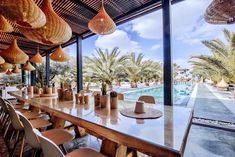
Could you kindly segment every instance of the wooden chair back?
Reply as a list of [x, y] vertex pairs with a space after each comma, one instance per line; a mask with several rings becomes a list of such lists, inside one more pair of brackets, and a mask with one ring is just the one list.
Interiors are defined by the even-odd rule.
[[34, 131], [33, 129], [34, 133], [38, 136], [40, 143], [44, 156], [45, 157], [64, 157], [63, 153], [62, 152], [56, 144], [55, 144], [50, 140], [42, 136], [40, 132], [35, 130], [34, 128]]
[[30, 122], [26, 117], [21, 114], [19, 114], [20, 119], [23, 125], [24, 129], [26, 142], [33, 148], [39, 149], [40, 147], [41, 149], [40, 145], [39, 140], [36, 134], [34, 133], [32, 125]]
[[144, 96], [140, 96], [138, 100], [139, 101], [144, 101], [145, 103], [156, 104], [155, 98], [152, 96], [142, 95]]

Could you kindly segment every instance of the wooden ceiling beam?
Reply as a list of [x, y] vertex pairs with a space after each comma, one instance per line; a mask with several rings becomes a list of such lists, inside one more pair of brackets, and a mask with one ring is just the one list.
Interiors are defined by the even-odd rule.
[[85, 8], [91, 12], [95, 14], [99, 13], [94, 9], [84, 3], [79, 0], [69, 0], [73, 2], [74, 2], [74, 3], [79, 5]]

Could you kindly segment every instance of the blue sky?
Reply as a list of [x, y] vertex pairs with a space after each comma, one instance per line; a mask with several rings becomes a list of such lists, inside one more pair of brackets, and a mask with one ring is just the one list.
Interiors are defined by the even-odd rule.
[[[203, 16], [207, 6], [209, 5], [212, 0], [186, 0], [172, 6], [172, 54], [173, 62], [176, 63], [185, 68], [189, 68], [190, 66], [187, 62], [191, 55], [206, 54], [210, 54], [207, 48], [201, 44], [201, 40], [208, 40], [218, 38], [223, 38], [222, 30], [226, 28], [232, 31], [235, 31], [234, 25], [212, 25], [205, 22]], [[146, 59], [150, 59], [161, 62], [163, 61], [162, 33], [162, 10], [157, 11], [121, 25], [117, 27], [117, 29], [113, 34], [104, 36], [100, 36], [96, 35], [87, 39], [83, 40], [83, 55], [89, 56], [95, 52], [95, 48], [109, 49], [110, 50], [116, 46], [120, 48], [122, 54], [131, 53], [129, 52], [143, 53]], [[69, 47], [69, 50], [72, 55], [76, 52], [75, 45]]]

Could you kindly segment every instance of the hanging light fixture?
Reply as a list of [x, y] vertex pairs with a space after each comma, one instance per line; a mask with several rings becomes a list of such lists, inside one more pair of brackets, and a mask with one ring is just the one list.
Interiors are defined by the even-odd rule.
[[34, 65], [33, 67], [32, 65], [28, 60], [24, 65], [23, 68], [23, 70], [30, 71], [36, 70], [35, 69]]
[[14, 66], [11, 72], [14, 73], [20, 73], [22, 71], [16, 66], [18, 65], [14, 65]]
[[4, 74], [8, 75], [11, 75], [13, 73], [8, 69], [6, 73]]
[[45, 25], [46, 21], [46, 19], [45, 15], [42, 11], [33, 0], [1, 0], [0, 3], [0, 10], [5, 17], [18, 25], [18, 26], [32, 28], [39, 28]]
[[7, 21], [3, 15], [0, 15], [0, 32], [10, 33], [13, 32], [13, 28], [9, 22]]
[[206, 10], [205, 15], [204, 14], [205, 19], [208, 23], [215, 24], [231, 24], [235, 23], [235, 1], [233, 0], [213, 0]]
[[54, 12], [51, 2], [51, 0], [43, 0], [42, 7], [41, 7], [46, 16], [47, 22], [46, 20], [46, 24], [43, 27], [35, 29], [30, 29], [19, 27], [20, 31], [30, 40], [40, 43], [48, 45], [58, 44], [57, 45], [67, 42], [71, 37], [72, 35], [72, 30], [68, 23], [66, 22]]
[[5, 73], [7, 71], [1, 68], [0, 69], [0, 73]]
[[0, 56], [2, 56], [5, 60], [6, 61], [13, 64], [24, 64], [28, 59], [29, 58], [27, 54], [26, 54], [19, 48], [17, 44], [17, 40], [15, 39], [14, 39], [10, 47], [2, 52], [1, 51]]
[[0, 65], [0, 69], [2, 69], [6, 71], [6, 70], [11, 69], [12, 69], [13, 65], [9, 63], [6, 62]]
[[39, 64], [43, 62], [43, 57], [40, 55], [39, 48], [38, 46], [37, 52], [30, 60], [30, 62], [36, 63], [40, 63]]
[[90, 20], [88, 24], [89, 29], [94, 33], [102, 35], [105, 35], [113, 33], [116, 29], [116, 25], [109, 15], [107, 13], [105, 9], [103, 4], [103, 0], [102, 1], [102, 5], [97, 15]]
[[3, 59], [0, 55], [0, 64], [6, 63], [5, 62], [4, 57]]
[[70, 59], [69, 55], [65, 53], [61, 47], [60, 45], [50, 56], [50, 59], [57, 62], [65, 62], [69, 60]]

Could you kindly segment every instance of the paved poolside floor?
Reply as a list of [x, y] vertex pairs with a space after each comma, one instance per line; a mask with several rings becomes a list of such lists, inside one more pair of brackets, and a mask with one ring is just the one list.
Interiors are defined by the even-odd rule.
[[[196, 125], [192, 125], [189, 134], [185, 151], [184, 157], [235, 157], [235, 132], [218, 129], [202, 126]], [[194, 107], [194, 117], [197, 117], [223, 121], [235, 123], [235, 101], [227, 99], [220, 99], [215, 95], [220, 94], [226, 93], [219, 91], [212, 87], [203, 84], [199, 84], [195, 102]], [[228, 97], [228, 95], [225, 96]]]
[[[219, 99], [209, 90], [207, 86], [203, 84], [199, 84], [198, 86], [198, 90], [195, 102], [194, 109], [194, 117], [197, 117], [209, 119], [223, 121], [235, 123], [235, 113], [234, 108], [232, 109], [233, 106], [235, 106], [235, 100], [226, 100], [226, 102]], [[232, 107], [230, 107], [226, 105], [230, 105]]]
[[202, 126], [192, 125], [188, 138], [187, 143], [185, 150], [184, 157], [235, 157], [235, 132], [226, 131]]

